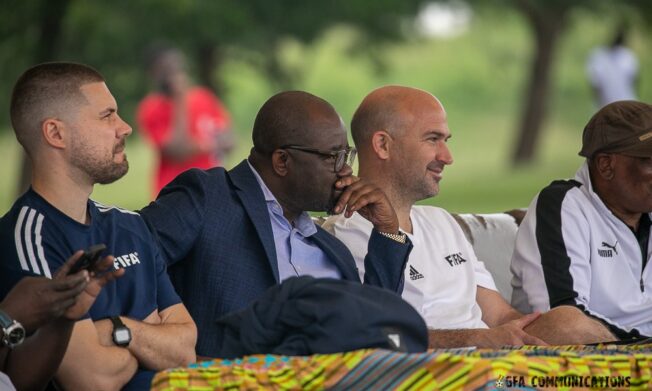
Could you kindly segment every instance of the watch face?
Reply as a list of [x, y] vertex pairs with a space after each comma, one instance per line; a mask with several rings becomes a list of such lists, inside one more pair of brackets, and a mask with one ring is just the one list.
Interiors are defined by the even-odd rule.
[[2, 343], [9, 348], [13, 348], [23, 342], [26, 334], [24, 329], [20, 323], [14, 320], [8, 327], [3, 330], [4, 335], [2, 338]]
[[21, 327], [17, 327], [12, 329], [8, 337], [9, 343], [13, 345], [20, 344], [23, 340], [25, 336], [25, 330]]
[[116, 342], [117, 343], [125, 343], [130, 342], [130, 338], [131, 338], [129, 329], [124, 328], [119, 329], [115, 330], [114, 334]]

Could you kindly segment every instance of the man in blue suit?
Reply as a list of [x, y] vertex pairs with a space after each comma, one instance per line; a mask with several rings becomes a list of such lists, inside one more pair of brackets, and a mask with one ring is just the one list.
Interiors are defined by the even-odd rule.
[[157, 237], [174, 285], [197, 324], [199, 336], [196, 349], [199, 356], [213, 357], [222, 341], [214, 322], [223, 315], [243, 308], [262, 295], [264, 291], [290, 277], [304, 275], [361, 281], [353, 257], [344, 244], [315, 224], [305, 211], [326, 211], [350, 216], [357, 211], [374, 225], [365, 260], [365, 282], [400, 293], [403, 285], [402, 274], [412, 246], [405, 234], [400, 232], [396, 214], [384, 193], [376, 186], [352, 176], [352, 165], [356, 150], [349, 147], [345, 128], [340, 117], [327, 101], [305, 92], [291, 91], [280, 93], [269, 99], [258, 112], [253, 129], [253, 147], [248, 158], [230, 171], [219, 168], [186, 171], [164, 188], [155, 201], [140, 212]]

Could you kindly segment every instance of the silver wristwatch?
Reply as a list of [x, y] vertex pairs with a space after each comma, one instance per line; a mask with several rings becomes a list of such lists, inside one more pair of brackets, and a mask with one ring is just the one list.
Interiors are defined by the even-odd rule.
[[8, 316], [8, 315], [0, 309], [0, 327], [3, 333], [1, 343], [2, 341], [2, 345], [9, 347], [11, 349], [21, 344], [24, 340], [26, 335], [25, 330], [21, 324], [17, 321]]

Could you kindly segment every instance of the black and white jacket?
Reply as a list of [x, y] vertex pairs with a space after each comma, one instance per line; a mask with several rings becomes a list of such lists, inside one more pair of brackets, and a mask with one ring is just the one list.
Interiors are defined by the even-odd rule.
[[555, 181], [541, 191], [531, 204], [518, 232], [511, 265], [513, 290], [512, 305], [522, 312], [545, 311], [560, 305], [573, 305], [606, 324], [614, 334], [620, 338], [635, 337], [641, 335], [652, 336], [652, 272], [648, 261], [651, 255], [649, 243], [650, 215], [643, 216], [638, 234], [641, 245], [635, 232], [609, 210], [592, 188], [586, 161], [577, 172], [574, 180]]

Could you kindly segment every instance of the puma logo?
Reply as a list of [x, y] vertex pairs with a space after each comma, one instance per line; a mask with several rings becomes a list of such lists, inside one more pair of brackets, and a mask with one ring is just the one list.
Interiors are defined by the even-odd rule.
[[618, 242], [617, 240], [614, 245], [611, 245], [606, 242], [602, 241], [602, 247], [607, 247], [605, 248], [607, 249], [603, 248], [598, 249], [598, 254], [602, 257], [613, 257], [613, 253], [617, 254], [618, 256], [617, 247], [616, 249]]
[[602, 244], [603, 247], [611, 248], [615, 253], [617, 256], [618, 254], [616, 247], [618, 243], [618, 241], [617, 240], [613, 246], [612, 246], [607, 243], [603, 241]]

